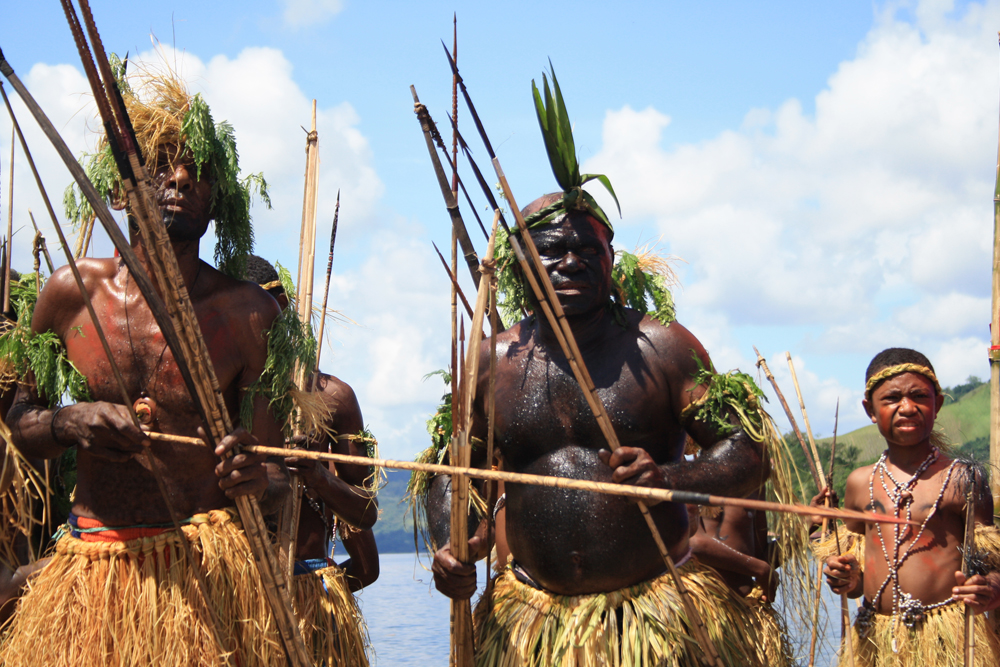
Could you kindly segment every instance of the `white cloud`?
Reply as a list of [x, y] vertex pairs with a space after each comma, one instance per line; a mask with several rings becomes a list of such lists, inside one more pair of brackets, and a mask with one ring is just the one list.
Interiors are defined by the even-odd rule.
[[343, 0], [281, 0], [284, 7], [283, 18], [287, 25], [297, 28], [324, 23], [338, 14], [343, 10], [344, 4]]
[[[842, 62], [815, 98], [815, 113], [807, 113], [798, 99], [789, 99], [774, 109], [748, 109], [741, 127], [697, 144], [670, 144], [670, 109], [624, 107], [606, 112], [601, 150], [583, 164], [582, 171], [606, 173], [615, 185], [625, 218], [617, 228], [658, 226], [668, 251], [689, 261], [679, 315], [698, 335], [739, 346], [737, 338], [700, 325], [715, 322], [727, 327], [805, 327], [801, 348], [816, 358], [837, 354], [870, 355], [889, 345], [916, 345], [932, 356], [946, 383], [984, 374], [992, 245], [990, 209], [996, 135], [996, 77], [995, 26], [1000, 24], [1000, 2], [971, 4], [952, 15], [951, 3], [918, 3], [912, 23], [897, 18], [895, 5], [883, 12], [852, 60]], [[816, 399], [832, 417], [833, 393], [848, 394], [842, 386], [819, 392]], [[595, 195], [604, 203], [608, 197], [595, 188]]]

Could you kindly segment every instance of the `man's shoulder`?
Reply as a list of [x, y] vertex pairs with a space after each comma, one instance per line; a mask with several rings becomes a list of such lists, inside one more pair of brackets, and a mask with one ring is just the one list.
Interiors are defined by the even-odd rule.
[[320, 372], [317, 381], [317, 388], [328, 400], [332, 400], [339, 404], [356, 403], [357, 401], [355, 392], [349, 384], [335, 376]]
[[272, 296], [255, 283], [234, 278], [223, 273], [207, 264], [203, 264], [202, 271], [205, 276], [206, 286], [198, 292], [204, 295], [202, 299], [211, 300], [229, 315], [240, 319], [258, 316], [265, 317], [269, 324], [280, 312], [280, 308]]

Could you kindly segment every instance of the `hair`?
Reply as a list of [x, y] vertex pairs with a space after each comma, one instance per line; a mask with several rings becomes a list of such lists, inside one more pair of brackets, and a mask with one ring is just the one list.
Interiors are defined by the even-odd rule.
[[250, 254], [246, 256], [245, 263], [245, 268], [243, 274], [243, 279], [254, 282], [259, 285], [270, 283], [279, 279], [277, 270], [266, 260], [258, 256]]
[[931, 372], [935, 373], [932, 363], [924, 354], [909, 348], [888, 348], [875, 355], [867, 367], [865, 378], [866, 386], [872, 377], [883, 369], [903, 364], [914, 364], [927, 367]]

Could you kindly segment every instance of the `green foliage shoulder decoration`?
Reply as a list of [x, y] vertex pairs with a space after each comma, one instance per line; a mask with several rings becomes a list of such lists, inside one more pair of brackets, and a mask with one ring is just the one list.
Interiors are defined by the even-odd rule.
[[297, 362], [308, 368], [315, 368], [317, 344], [310, 324], [304, 324], [299, 320], [294, 302], [295, 289], [289, 271], [278, 263], [277, 268], [281, 282], [289, 299], [289, 304], [274, 321], [268, 333], [267, 356], [264, 369], [259, 378], [244, 391], [240, 407], [240, 423], [247, 428], [252, 424], [254, 399], [260, 396], [267, 397], [273, 416], [286, 428], [286, 435], [290, 435], [292, 427], [289, 418], [296, 405], [292, 393], [294, 388], [293, 371]]
[[0, 333], [0, 358], [2, 365], [0, 372], [0, 384], [7, 390], [15, 383], [23, 383], [32, 373], [38, 393], [52, 407], [59, 405], [64, 395], [68, 395], [75, 402], [91, 401], [87, 380], [68, 359], [62, 341], [52, 332], [35, 333], [31, 331], [31, 321], [36, 299], [36, 274], [23, 275], [20, 281], [11, 281], [11, 301], [18, 318], [17, 323]]
[[[761, 400], [766, 400], [763, 392], [749, 375], [735, 370], [723, 374], [717, 373], [712, 367], [705, 367], [698, 355], [692, 352], [699, 369], [694, 376], [696, 386], [704, 386], [707, 390], [698, 400], [691, 403], [684, 411], [681, 416], [683, 424], [695, 420], [708, 424], [721, 435], [728, 435], [739, 427], [756, 442], [764, 442], [766, 437], [765, 422], [769, 421], [761, 405]], [[738, 419], [739, 425], [733, 423], [734, 415]]]

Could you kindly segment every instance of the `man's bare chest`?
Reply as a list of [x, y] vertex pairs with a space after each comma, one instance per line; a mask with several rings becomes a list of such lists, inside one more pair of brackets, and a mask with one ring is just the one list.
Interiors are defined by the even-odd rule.
[[[178, 414], [194, 411], [194, 407], [173, 352], [144, 302], [133, 299], [125, 301], [113, 294], [101, 291], [92, 298], [114, 361], [120, 370], [131, 400], [144, 396], [154, 399], [164, 410]], [[69, 322], [62, 334], [68, 358], [87, 379], [93, 399], [122, 403], [121, 392], [97, 332], [86, 310], [80, 310]], [[220, 385], [224, 389], [230, 386], [237, 376], [240, 365], [240, 354], [231, 331], [226, 334], [222, 318], [213, 309], [196, 306], [196, 311]]]

